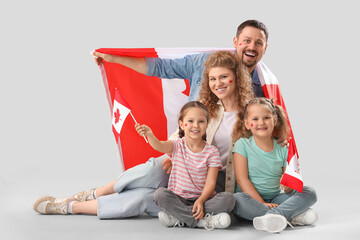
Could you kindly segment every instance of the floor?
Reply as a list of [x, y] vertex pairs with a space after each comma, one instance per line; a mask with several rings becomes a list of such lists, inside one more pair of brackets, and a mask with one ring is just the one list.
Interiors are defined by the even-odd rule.
[[[358, 217], [358, 212], [354, 212], [350, 199], [339, 206], [340, 199], [332, 198], [330, 189], [324, 188], [317, 192], [320, 196], [318, 203], [313, 208], [318, 212], [319, 220], [314, 226], [298, 226], [293, 229], [289, 227], [279, 234], [272, 234], [254, 229], [252, 223], [232, 217], [232, 223], [229, 229], [209, 231], [202, 229], [178, 228], [166, 228], [159, 223], [157, 218], [150, 217], [146, 215], [127, 219], [99, 220], [96, 216], [78, 215], [39, 215], [32, 210], [32, 202], [39, 196], [49, 193], [57, 192], [66, 195], [66, 185], [60, 180], [52, 182], [34, 181], [18, 183], [1, 183], [0, 190], [1, 197], [0, 216], [1, 235], [7, 239], [17, 240], [74, 239], [97, 239], [101, 238], [142, 239], [157, 239], [161, 238], [178, 239], [186, 239], [190, 237], [199, 237], [203, 239], [217, 239], [221, 238], [232, 239], [284, 239], [288, 240], [297, 239], [340, 239], [359, 239], [360, 233], [360, 221]], [[58, 190], [50, 190], [50, 185]], [[325, 200], [330, 198], [331, 202]]]

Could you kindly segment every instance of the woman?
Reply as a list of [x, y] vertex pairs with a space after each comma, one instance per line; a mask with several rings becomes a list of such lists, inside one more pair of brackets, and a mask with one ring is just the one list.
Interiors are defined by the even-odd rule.
[[[240, 62], [236, 55], [226, 51], [219, 51], [209, 56], [205, 63], [205, 69], [199, 99], [207, 108], [210, 114], [210, 121], [207, 130], [207, 142], [217, 147], [220, 152], [223, 169], [218, 175], [216, 191], [220, 192], [225, 190], [229, 192], [234, 192], [235, 184], [234, 170], [231, 151], [233, 126], [238, 121], [237, 116], [237, 112], [243, 112], [244, 107], [249, 99], [253, 98], [252, 83], [246, 68]], [[163, 156], [159, 158], [152, 158], [144, 164], [139, 165], [128, 170], [122, 174], [118, 178], [103, 186], [76, 194], [73, 197], [58, 199], [48, 196], [40, 198], [36, 200], [33, 207], [35, 211], [44, 214], [88, 214], [97, 215], [100, 219], [115, 218], [122, 218], [140, 215], [146, 213], [152, 216], [156, 216], [160, 210], [153, 201], [153, 194], [158, 187], [167, 186], [168, 176], [162, 168], [162, 163], [167, 156]]]

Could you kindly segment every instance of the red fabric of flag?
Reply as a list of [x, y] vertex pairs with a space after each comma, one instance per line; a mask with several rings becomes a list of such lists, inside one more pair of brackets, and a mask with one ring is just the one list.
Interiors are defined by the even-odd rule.
[[298, 155], [295, 148], [294, 141], [293, 139], [290, 139], [288, 155], [287, 162], [288, 162], [286, 171], [283, 175], [281, 182], [281, 184], [289, 187], [299, 192], [303, 192], [303, 182], [300, 170], [300, 168], [298, 160]]
[[[142, 123], [151, 127], [155, 135], [160, 139], [167, 139], [166, 117], [163, 108], [163, 96], [161, 79], [154, 77], [148, 77], [119, 64], [110, 63], [104, 62], [103, 71], [104, 84], [108, 95], [109, 104], [111, 107], [115, 94], [116, 87], [120, 95], [122, 95], [133, 108], [132, 113], [140, 124]], [[155, 150], [148, 144], [144, 140], [136, 131], [134, 127], [135, 123], [132, 118], [127, 118], [124, 122], [120, 133], [121, 155], [125, 170], [139, 164], [147, 161], [149, 157], [156, 157], [163, 154]], [[141, 56], [156, 57], [157, 55], [154, 49], [99, 49], [95, 51], [108, 54], [132, 56], [138, 57]]]

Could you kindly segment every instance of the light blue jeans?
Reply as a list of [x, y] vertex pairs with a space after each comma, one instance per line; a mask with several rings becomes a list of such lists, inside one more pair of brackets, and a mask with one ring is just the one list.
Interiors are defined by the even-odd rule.
[[116, 193], [109, 195], [97, 197], [98, 209], [97, 214], [100, 219], [123, 218], [137, 216], [147, 213], [152, 216], [156, 216], [161, 209], [157, 206], [153, 200], [153, 194], [158, 187], [167, 187], [169, 175], [162, 168], [162, 163], [168, 156], [164, 155], [157, 158], [150, 158], [146, 163], [138, 165], [122, 173], [116, 180], [114, 187]]
[[317, 196], [315, 190], [312, 188], [304, 185], [302, 193], [295, 191], [289, 194], [281, 193], [273, 199], [265, 201], [278, 204], [280, 206], [270, 209], [268, 207], [249, 196], [248, 194], [240, 192], [234, 194], [235, 200], [235, 205], [234, 212], [236, 216], [249, 220], [253, 220], [255, 217], [262, 216], [266, 214], [278, 214], [282, 215], [289, 220], [293, 217], [298, 215], [306, 211], [310, 207], [317, 202]]
[[[116, 180], [114, 187], [116, 193], [109, 195], [97, 197], [98, 208], [97, 215], [101, 219], [124, 218], [138, 216], [145, 213], [151, 216], [157, 216], [160, 209], [153, 200], [153, 195], [156, 190], [161, 187], [167, 187], [169, 176], [163, 169], [162, 162], [169, 157], [167, 155], [163, 155], [157, 158], [150, 158], [146, 163], [138, 165], [123, 172]], [[224, 172], [219, 172], [215, 190], [218, 192], [223, 192], [225, 187], [225, 176]]]

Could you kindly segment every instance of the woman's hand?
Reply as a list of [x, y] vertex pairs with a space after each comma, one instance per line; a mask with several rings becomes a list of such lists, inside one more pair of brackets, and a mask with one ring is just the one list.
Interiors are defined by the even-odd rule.
[[172, 163], [170, 159], [168, 157], [167, 160], [166, 158], [162, 164], [163, 166], [163, 170], [167, 170], [167, 172], [165, 173], [169, 174], [171, 173], [172, 167]]
[[271, 209], [275, 207], [278, 207], [278, 204], [272, 203], [265, 203], [267, 202], [263, 203], [263, 204]]
[[194, 204], [192, 211], [194, 213], [193, 216], [195, 219], [196, 220], [202, 219], [204, 216], [203, 206], [204, 202], [202, 200], [198, 199], [197, 199]]

